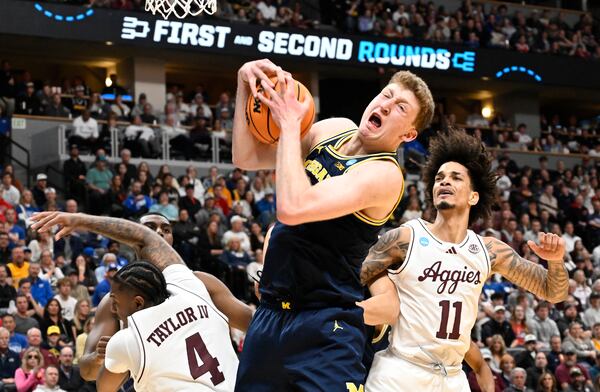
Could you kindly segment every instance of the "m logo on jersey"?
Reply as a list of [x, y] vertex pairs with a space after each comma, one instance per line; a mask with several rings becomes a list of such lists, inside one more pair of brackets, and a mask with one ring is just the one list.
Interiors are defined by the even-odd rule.
[[463, 270], [442, 270], [442, 261], [437, 261], [432, 266], [425, 269], [422, 275], [418, 277], [418, 281], [421, 282], [430, 279], [434, 282], [440, 281], [440, 285], [438, 286], [437, 293], [441, 294], [448, 289], [448, 294], [451, 294], [455, 292], [459, 282], [462, 283], [471, 283], [477, 285], [480, 283], [480, 272], [478, 271], [469, 270], [467, 266], [464, 266]]
[[347, 382], [346, 385], [347, 391], [350, 392], [364, 392], [364, 388], [363, 384], [359, 384], [358, 388], [355, 384], [351, 382]]

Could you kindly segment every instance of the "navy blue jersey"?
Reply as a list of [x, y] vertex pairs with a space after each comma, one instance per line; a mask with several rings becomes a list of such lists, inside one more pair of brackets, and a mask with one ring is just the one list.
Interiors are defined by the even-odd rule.
[[[359, 280], [360, 267], [370, 248], [376, 241], [381, 227], [389, 218], [374, 220], [358, 211], [351, 214], [333, 219], [290, 226], [277, 222], [272, 231], [265, 259], [265, 265], [261, 280], [261, 293], [264, 300], [276, 303], [281, 302], [284, 309], [305, 308], [320, 308], [334, 306], [355, 306], [355, 302], [363, 299], [363, 290]], [[395, 153], [388, 152], [357, 156], [344, 156], [337, 150], [354, 135], [357, 130], [350, 130], [325, 140], [314, 147], [309, 153], [304, 162], [305, 170], [313, 185], [330, 177], [342, 175], [363, 162], [375, 160], [389, 160], [399, 167]], [[398, 195], [398, 203], [402, 195]]]

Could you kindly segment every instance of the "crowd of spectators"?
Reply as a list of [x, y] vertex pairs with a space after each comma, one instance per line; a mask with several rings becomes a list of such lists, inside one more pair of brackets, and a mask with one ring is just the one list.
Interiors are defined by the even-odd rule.
[[[525, 53], [543, 53], [600, 59], [600, 32], [598, 24], [589, 13], [582, 13], [577, 23], [569, 24], [559, 10], [552, 12], [546, 8], [539, 10], [534, 8], [527, 12], [519, 10], [510, 13], [507, 5], [466, 0], [456, 9], [448, 9], [444, 6], [437, 6], [433, 1], [421, 0], [336, 0], [329, 2], [320, 2], [323, 13], [330, 16], [326, 22], [332, 23], [343, 32], [365, 34], [393, 38], [413, 39], [462, 45], [472, 48], [486, 47], [510, 49]], [[223, 0], [218, 2], [216, 16], [228, 20], [277, 27], [318, 28], [321, 23], [318, 19], [309, 20], [304, 16], [306, 8], [312, 6], [302, 1], [280, 0]], [[145, 2], [139, 0], [91, 0], [91, 6], [143, 11]], [[81, 4], [79, 0], [72, 1]]]
[[[229, 92], [221, 92], [212, 106], [207, 103], [208, 95], [203, 85], [197, 85], [189, 96], [177, 85], [170, 85], [166, 94], [166, 105], [158, 111], [148, 101], [145, 93], [141, 93], [135, 103], [123, 101], [128, 91], [118, 83], [117, 75], [111, 75], [111, 85], [99, 91], [92, 91], [81, 77], [63, 80], [61, 86], [53, 86], [51, 82], [36, 82], [27, 70], [14, 71], [8, 60], [3, 60], [0, 65], [0, 142], [10, 129], [7, 117], [13, 114], [35, 115], [72, 118], [68, 140], [70, 144], [75, 144], [81, 149], [91, 153], [99, 148], [111, 151], [111, 136], [114, 132], [120, 143], [129, 149], [135, 157], [154, 158], [162, 157], [163, 143], [167, 140], [171, 157], [186, 160], [212, 158], [212, 138], [216, 135], [221, 141], [221, 152], [225, 160], [230, 154], [230, 145], [233, 126], [234, 104]], [[5, 149], [4, 144], [0, 144], [1, 152]]]

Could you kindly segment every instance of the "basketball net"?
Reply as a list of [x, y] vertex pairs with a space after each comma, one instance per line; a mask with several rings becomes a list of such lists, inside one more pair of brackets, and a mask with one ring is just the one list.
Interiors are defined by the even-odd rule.
[[196, 16], [203, 12], [211, 15], [215, 13], [217, 9], [217, 0], [146, 0], [145, 6], [145, 10], [151, 12], [154, 16], [157, 12], [161, 14], [165, 20], [172, 14], [181, 19], [189, 15]]

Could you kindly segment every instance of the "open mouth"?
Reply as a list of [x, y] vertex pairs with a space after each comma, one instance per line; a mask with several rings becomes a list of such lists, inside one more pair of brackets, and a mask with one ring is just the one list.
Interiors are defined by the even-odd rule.
[[438, 192], [438, 196], [445, 196], [454, 194], [450, 191], [450, 190], [444, 189], [446, 190], [442, 190]]
[[382, 123], [382, 119], [381, 118], [378, 114], [374, 113], [369, 117], [368, 121], [370, 124], [376, 128], [377, 128], [381, 127]]

